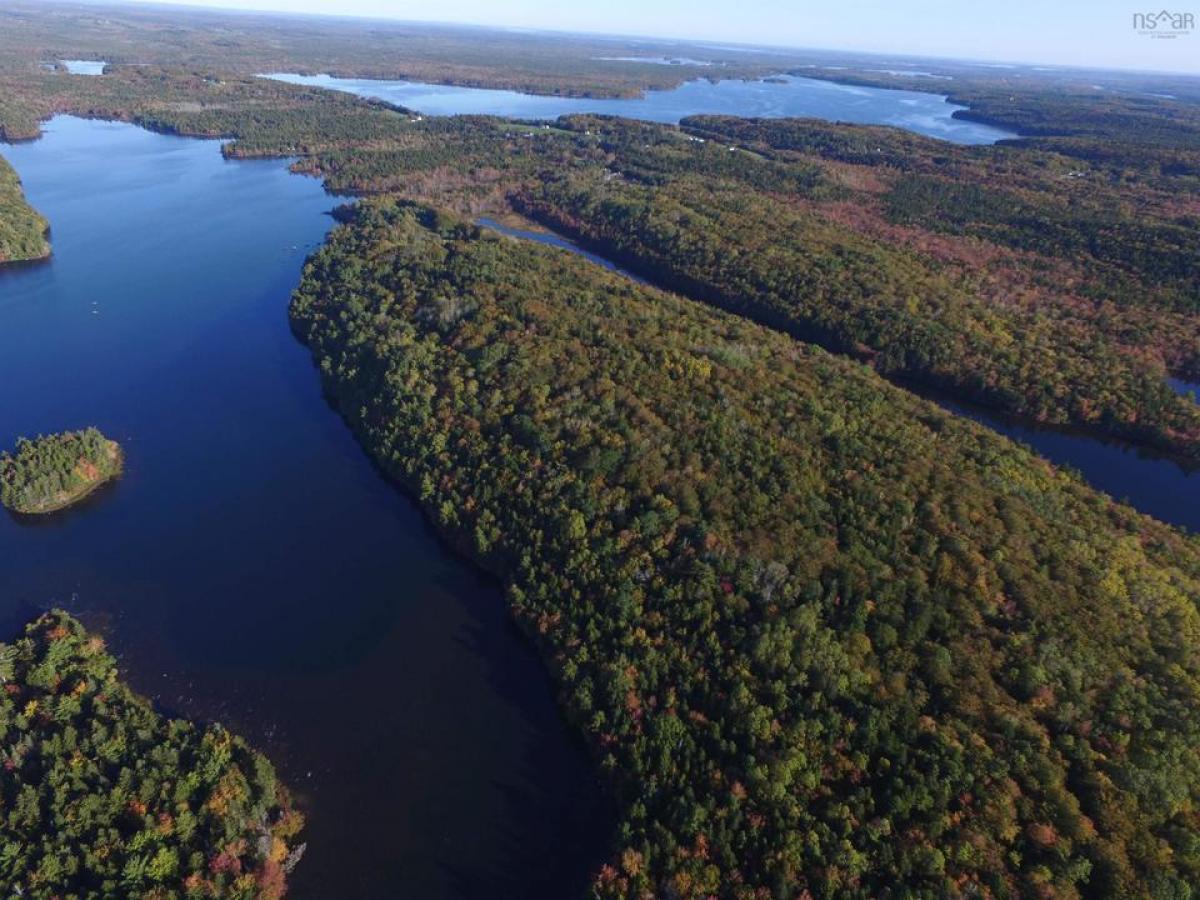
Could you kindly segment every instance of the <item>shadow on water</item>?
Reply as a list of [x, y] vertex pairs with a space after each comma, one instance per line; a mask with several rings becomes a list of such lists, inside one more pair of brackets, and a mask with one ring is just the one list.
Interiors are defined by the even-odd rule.
[[[515, 778], [491, 781], [490, 785], [503, 799], [503, 818], [508, 824], [496, 843], [496, 860], [487, 866], [462, 864], [458, 847], [450, 846], [436, 860], [457, 896], [487, 898], [556, 898], [584, 896], [603, 849], [609, 845], [618, 814], [609, 796], [603, 791], [588, 758], [589, 750], [574, 728], [567, 733], [575, 753], [562, 753], [561, 741], [564, 724], [550, 686], [549, 675], [531, 640], [508, 614], [505, 603], [496, 604], [492, 598], [503, 590], [494, 577], [464, 559], [461, 566], [447, 571], [436, 580], [444, 590], [462, 595], [467, 583], [469, 621], [459, 631], [455, 641], [467, 657], [484, 661], [490, 693], [523, 711], [531, 735], [525, 751], [512, 770]], [[406, 530], [420, 529], [431, 545], [442, 543], [441, 533], [428, 515], [414, 502], [408, 511], [414, 513], [419, 523], [406, 523]], [[371, 455], [362, 449], [363, 460], [381, 481], [408, 497], [409, 489], [386, 472]], [[321, 391], [330, 412], [345, 421], [330, 395]], [[547, 819], [558, 824], [553, 830], [542, 827]], [[548, 785], [566, 786], [566, 790], [548, 790]]]
[[49, 265], [53, 259], [53, 251], [49, 255], [42, 257], [4, 262], [0, 267], [0, 288], [3, 288], [5, 278], [16, 277], [27, 271]]
[[605, 855], [612, 821], [586, 756], [559, 716], [541, 661], [510, 622], [500, 589], [439, 543], [416, 506], [385, 482], [323, 396], [310, 354], [292, 336], [285, 311], [305, 256], [325, 238], [334, 202], [315, 180], [289, 175], [285, 161], [223, 161], [215, 143], [155, 135], [128, 125], [56, 117], [39, 143], [0, 148], [21, 175], [31, 202], [55, 225], [55, 254], [50, 262], [0, 278], [0, 380], [23, 388], [0, 393], [0, 447], [20, 436], [94, 424], [126, 447], [126, 471], [105, 493], [32, 527], [0, 515], [0, 623], [12, 634], [41, 609], [60, 604], [104, 633], [133, 687], [173, 712], [229, 725], [269, 754], [308, 815], [308, 850], [291, 883], [293, 897], [571, 897]]
[[119, 477], [110, 480], [92, 489], [83, 497], [69, 506], [46, 513], [31, 514], [10, 510], [6, 510], [11, 521], [18, 526], [31, 529], [63, 527], [74, 516], [86, 514], [90, 510], [102, 504], [116, 491], [121, 478]]
[[26, 625], [51, 608], [56, 604], [47, 604], [40, 607], [27, 601], [20, 601], [13, 605], [6, 605], [0, 609], [0, 640], [7, 641], [23, 634]]
[[[511, 784], [493, 783], [504, 797], [510, 821], [527, 825], [509, 829], [503, 841], [503, 857], [507, 860], [486, 873], [446, 862], [463, 896], [551, 897], [566, 886], [569, 896], [583, 896], [597, 859], [597, 848], [607, 847], [615, 820], [615, 810], [593, 789], [551, 796], [541, 784], [545, 773], [562, 769], [565, 758], [554, 748], [553, 731], [562, 727], [558, 719], [533, 722], [534, 736], [522, 761], [523, 777]], [[531, 656], [521, 665], [496, 665], [489, 667], [489, 683], [494, 691], [514, 704], [526, 705], [531, 685], [546, 685], [546, 675], [539, 660]], [[528, 640], [510, 620], [500, 624], [482, 617], [460, 637], [464, 650], [485, 659], [496, 660], [510, 642]], [[527, 820], [536, 811], [549, 809], [566, 826], [559, 832], [531, 842], [530, 835], [538, 836]], [[591, 778], [584, 745], [578, 742], [579, 756], [570, 762], [583, 768], [552, 778], [556, 782], [579, 783]]]
[[[608, 847], [618, 813], [594, 774], [586, 744], [572, 727], [567, 735], [576, 753], [562, 753], [561, 736], [564, 725], [550, 683], [549, 674], [531, 639], [508, 614], [506, 603], [495, 604], [489, 595], [485, 602], [469, 602], [470, 622], [459, 631], [456, 641], [467, 656], [487, 662], [486, 677], [491, 693], [526, 713], [531, 738], [512, 781], [493, 780], [491, 785], [504, 799], [508, 826], [497, 846], [498, 860], [489, 867], [461, 865], [454, 848], [438, 861], [460, 897], [501, 898], [554, 898], [584, 896], [598, 860], [598, 848]], [[503, 592], [495, 578], [466, 560], [461, 567], [442, 576], [439, 582], [446, 590], [460, 592], [463, 581], [472, 584], [471, 598]], [[430, 517], [414, 502], [412, 507], [430, 544], [439, 544], [443, 537]], [[390, 475], [364, 450], [364, 459], [379, 478], [407, 496], [409, 489]], [[329, 409], [345, 422], [329, 394], [322, 392]], [[560, 825], [550, 831], [538, 825], [548, 817]], [[496, 226], [513, 237], [524, 237], [525, 231]], [[533, 232], [557, 245], [558, 236]], [[547, 790], [547, 785], [566, 785], [566, 791]], [[598, 257], [592, 260], [627, 275]], [[566, 241], [572, 251], [588, 254]], [[513, 653], [516, 644], [525, 652]]]
[[904, 383], [906, 388], [930, 400], [949, 412], [969, 418], [1029, 447], [1052, 462], [1075, 470], [1092, 486], [1160, 520], [1195, 533], [1200, 532], [1200, 469], [1163, 453], [1115, 439], [1098, 437], [1075, 429], [1046, 426], [984, 408]]
[[547, 230], [536, 231], [512, 227], [487, 217], [481, 217], [476, 220], [476, 224], [509, 237], [530, 241], [566, 250], [642, 285], [650, 284], [646, 280], [611, 261], [584, 248], [567, 238]]

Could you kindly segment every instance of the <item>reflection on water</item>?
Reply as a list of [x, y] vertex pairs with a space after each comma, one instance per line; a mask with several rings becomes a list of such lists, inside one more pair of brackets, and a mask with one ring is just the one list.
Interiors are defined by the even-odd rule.
[[429, 115], [481, 114], [520, 119], [552, 119], [565, 114], [598, 113], [672, 124], [689, 115], [720, 114], [765, 118], [808, 117], [863, 124], [890, 125], [961, 144], [989, 144], [1016, 135], [995, 127], [953, 118], [953, 112], [966, 108], [948, 103], [943, 95], [914, 91], [874, 88], [785, 75], [765, 81], [692, 80], [670, 90], [648, 91], [640, 98], [601, 99], [536, 95], [507, 90], [482, 89], [404, 81], [335, 78], [325, 75], [307, 76], [279, 73], [265, 76], [291, 83], [331, 88], [381, 100]]
[[482, 217], [477, 220], [478, 225], [494, 230], [511, 237], [533, 241], [566, 250], [639, 283], [646, 284], [645, 280], [602, 257], [584, 249], [572, 241], [553, 232], [528, 230], [511, 227], [486, 217]]
[[176, 712], [224, 721], [275, 758], [309, 813], [308, 852], [294, 877], [295, 898], [561, 896], [579, 892], [606, 848], [608, 817], [595, 789], [589, 764], [560, 721], [542, 666], [509, 622], [499, 589], [441, 548], [413, 504], [381, 479], [344, 424], [324, 402], [310, 354], [289, 333], [286, 308], [306, 253], [324, 239], [335, 203], [316, 181], [289, 174], [284, 161], [225, 162], [216, 143], [155, 135], [128, 125], [55, 118], [41, 141], [0, 148], [22, 177], [31, 201], [53, 223], [53, 260], [0, 276], [0, 447], [19, 436], [95, 424], [126, 448], [125, 477], [81, 507], [30, 525], [0, 515], [0, 623], [8, 634], [37, 609], [61, 604], [104, 630], [135, 687]]
[[1168, 378], [1167, 380], [1173, 389], [1184, 395], [1191, 395], [1196, 402], [1200, 403], [1200, 383], [1192, 382], [1177, 378]]
[[86, 60], [60, 60], [61, 64], [66, 68], [69, 74], [89, 76], [98, 76], [103, 75], [106, 62], [102, 61]]
[[1132, 506], [1165, 522], [1200, 533], [1200, 471], [1185, 468], [1178, 462], [1153, 452], [1114, 440], [1106, 440], [1058, 429], [1053, 429], [1011, 419], [994, 412], [940, 397], [930, 398], [949, 411], [966, 416], [1029, 446], [1054, 463], [1069, 466], [1079, 472], [1090, 484], [1115, 498], [1129, 502]]

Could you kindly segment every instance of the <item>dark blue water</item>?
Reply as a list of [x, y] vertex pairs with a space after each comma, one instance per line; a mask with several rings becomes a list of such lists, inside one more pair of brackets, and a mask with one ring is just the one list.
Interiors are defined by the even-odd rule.
[[950, 411], [966, 416], [1029, 446], [1054, 463], [1074, 468], [1092, 485], [1117, 499], [1126, 501], [1139, 510], [1171, 524], [1183, 527], [1194, 533], [1200, 533], [1200, 471], [1185, 468], [1178, 462], [1156, 453], [1115, 440], [1105, 440], [1057, 429], [1048, 428], [1009, 418], [987, 410], [938, 397], [931, 399]]
[[487, 217], [482, 217], [477, 220], [477, 224], [515, 238], [533, 241], [566, 250], [641, 284], [648, 284], [645, 280], [610, 261], [581, 247], [573, 241], [552, 232], [520, 229], [505, 225]]
[[599, 113], [673, 124], [688, 115], [723, 114], [750, 117], [812, 117], [851, 123], [889, 125], [960, 144], [988, 144], [1017, 135], [992, 126], [952, 118], [954, 112], [966, 108], [948, 103], [944, 94], [846, 85], [823, 80], [784, 76], [770, 81], [692, 80], [670, 90], [648, 91], [639, 98], [604, 99], [545, 96], [509, 91], [398, 81], [335, 78], [325, 75], [307, 76], [279, 73], [266, 76], [296, 84], [331, 88], [381, 100], [429, 115], [482, 114], [519, 119], [552, 119], [564, 114]]
[[22, 177], [31, 201], [52, 223], [53, 260], [0, 273], [0, 446], [19, 436], [95, 424], [126, 447], [127, 474], [84, 505], [31, 526], [0, 514], [0, 622], [7, 633], [35, 610], [58, 603], [103, 629], [135, 686], [173, 711], [224, 721], [272, 755], [307, 809], [309, 850], [294, 877], [294, 897], [564, 897], [578, 891], [606, 848], [607, 822], [585, 760], [561, 724], [539, 662], [508, 622], [499, 590], [442, 549], [414, 507], [379, 476], [337, 415], [324, 403], [309, 353], [289, 334], [286, 307], [306, 253], [324, 238], [334, 202], [316, 181], [289, 174], [283, 162], [224, 162], [215, 143], [160, 136], [126, 125], [56, 118], [39, 142], [0, 148]]
[[1168, 378], [1167, 380], [1171, 387], [1179, 393], [1185, 395], [1191, 395], [1196, 402], [1200, 403], [1200, 383], [1191, 382], [1177, 378]]

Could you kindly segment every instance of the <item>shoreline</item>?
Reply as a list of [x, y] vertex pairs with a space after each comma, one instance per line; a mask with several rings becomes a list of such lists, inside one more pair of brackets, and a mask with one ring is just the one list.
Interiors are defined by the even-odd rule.
[[100, 489], [117, 481], [124, 473], [124, 455], [119, 445], [114, 441], [110, 441], [111, 449], [111, 457], [114, 468], [111, 473], [90, 482], [80, 491], [52, 505], [35, 509], [26, 509], [15, 507], [6, 507], [11, 514], [19, 518], [35, 519], [66, 510], [82, 502]]

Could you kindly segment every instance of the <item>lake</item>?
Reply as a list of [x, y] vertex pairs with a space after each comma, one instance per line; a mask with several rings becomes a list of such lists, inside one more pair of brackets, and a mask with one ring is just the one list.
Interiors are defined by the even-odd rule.
[[966, 416], [1029, 446], [1054, 463], [1073, 467], [1093, 486], [1165, 522], [1200, 533], [1200, 471], [1183, 467], [1180, 463], [1161, 454], [1114, 439], [1102, 439], [1084, 435], [1072, 430], [1047, 427], [1005, 416], [997, 412], [939, 397], [932, 397], [938, 404], [955, 413]]
[[[126, 447], [127, 474], [79, 508], [31, 524], [0, 514], [0, 556], [5, 560], [0, 622], [6, 635], [41, 608], [60, 604], [104, 631], [134, 686], [173, 712], [223, 721], [270, 754], [309, 812], [308, 853], [293, 877], [293, 897], [565, 897], [580, 889], [605, 846], [611, 814], [596, 789], [588, 762], [559, 719], [542, 666], [508, 621], [498, 587], [444, 551], [413, 504], [385, 483], [322, 397], [309, 354], [289, 333], [285, 308], [305, 256], [329, 230], [332, 200], [316, 181], [291, 175], [282, 161], [224, 161], [215, 142], [154, 135], [129, 125], [55, 118], [42, 141], [0, 148], [22, 177], [31, 201], [53, 224], [51, 262], [0, 270], [0, 377], [13, 388], [0, 394], [0, 447], [20, 436], [95, 424]], [[1113, 444], [1001, 421], [990, 414], [958, 407], [1084, 473], [1095, 485], [1165, 520], [1200, 530], [1200, 479], [1171, 463]]]
[[308, 852], [294, 875], [292, 897], [562, 897], [579, 892], [606, 849], [610, 814], [595, 785], [590, 764], [561, 721], [538, 659], [509, 622], [499, 588], [443, 549], [413, 504], [386, 483], [324, 400], [310, 355], [290, 334], [286, 307], [305, 258], [334, 224], [327, 213], [335, 203], [317, 181], [289, 174], [285, 161], [223, 161], [217, 142], [156, 135], [129, 125], [59, 117], [38, 142], [0, 147], [23, 179], [30, 201], [52, 222], [52, 261], [0, 271], [1, 447], [20, 436], [95, 424], [126, 448], [126, 475], [78, 508], [32, 523], [0, 514], [0, 622], [6, 637], [38, 610], [60, 604], [104, 632], [133, 685], [172, 712], [225, 722], [271, 756], [309, 814]]
[[533, 241], [566, 250], [641, 284], [648, 284], [645, 280], [608, 260], [583, 248], [571, 240], [549, 231], [535, 231], [509, 226], [487, 217], [482, 217], [476, 220], [476, 224], [485, 228], [496, 231], [509, 237]]
[[105, 67], [107, 63], [104, 61], [86, 60], [59, 60], [66, 69], [69, 74], [89, 76], [98, 76], [103, 75]]
[[1194, 401], [1200, 404], [1200, 383], [1186, 381], [1178, 378], [1167, 378], [1168, 382], [1175, 391], [1186, 396], [1191, 396]]
[[706, 60], [701, 60], [688, 57], [642, 56], [603, 56], [592, 58], [596, 61], [627, 62], [641, 63], [655, 65], [709, 67], [715, 65], [724, 65], [724, 63], [716, 63]]
[[597, 113], [672, 124], [689, 115], [718, 114], [765, 118], [808, 117], [862, 124], [889, 125], [960, 144], [988, 144], [1017, 135], [992, 126], [953, 118], [953, 113], [966, 108], [946, 102], [945, 95], [916, 91], [874, 88], [792, 76], [762, 81], [692, 79], [671, 90], [651, 90], [636, 98], [602, 99], [538, 95], [511, 91], [409, 82], [274, 73], [264, 76], [286, 82], [349, 92], [360, 96], [378, 99], [428, 115], [483, 114], [525, 120], [552, 119], [564, 114]]

